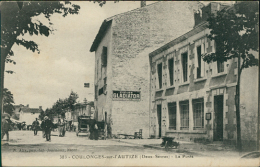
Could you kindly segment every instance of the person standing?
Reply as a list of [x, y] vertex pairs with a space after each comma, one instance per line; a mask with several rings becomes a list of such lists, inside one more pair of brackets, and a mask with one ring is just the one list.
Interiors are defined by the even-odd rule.
[[33, 127], [34, 132], [34, 136], [38, 134], [37, 133], [39, 126], [39, 121], [37, 119], [36, 117], [36, 119], [33, 123], [32, 125]]
[[6, 116], [5, 119], [2, 120], [2, 124], [1, 135], [1, 139], [5, 138], [4, 137], [5, 134], [7, 137], [7, 141], [9, 141], [9, 132], [10, 128], [9, 117]]
[[99, 135], [98, 132], [98, 125], [96, 123], [94, 126], [94, 140], [98, 140]]
[[43, 119], [41, 125], [42, 133], [42, 137], [45, 138], [45, 119]]
[[63, 125], [64, 125], [62, 121], [61, 123], [61, 119], [58, 120], [58, 125], [59, 137], [63, 137]]
[[44, 117], [45, 119], [44, 128], [45, 130], [46, 140], [49, 141], [51, 140], [51, 131], [53, 127], [53, 124], [51, 120], [46, 116]]

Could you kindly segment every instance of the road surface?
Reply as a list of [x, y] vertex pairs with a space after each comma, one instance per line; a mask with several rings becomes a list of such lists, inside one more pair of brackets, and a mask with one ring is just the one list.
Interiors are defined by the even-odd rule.
[[145, 140], [139, 139], [132, 139], [134, 143], [128, 143], [123, 140], [110, 140], [112, 139], [104, 140], [90, 140], [85, 136], [77, 137], [75, 132], [66, 132], [65, 137], [58, 137], [57, 132], [52, 133], [51, 142], [47, 141], [42, 137], [42, 133], [38, 131], [38, 135], [34, 136], [32, 131], [11, 131], [9, 143], [5, 141], [5, 137], [2, 143], [2, 162], [4, 166], [5, 164], [12, 165], [28, 164], [37, 165], [67, 165], [72, 163], [74, 165], [84, 163], [100, 162], [111, 163], [118, 162], [120, 161], [129, 163], [130, 162], [134, 163], [138, 161], [147, 163], [151, 160], [159, 159], [165, 161], [173, 160], [177, 158], [193, 158], [193, 155], [173, 152], [167, 152], [163, 150], [156, 150], [152, 148], [147, 148], [143, 147]]

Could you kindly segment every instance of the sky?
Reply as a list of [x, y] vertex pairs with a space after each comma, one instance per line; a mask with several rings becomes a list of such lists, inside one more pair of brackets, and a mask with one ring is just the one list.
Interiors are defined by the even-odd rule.
[[[85, 1], [74, 1], [73, 3], [80, 5], [81, 8], [78, 15], [69, 15], [65, 18], [58, 14], [54, 14], [51, 18], [51, 22], [55, 24], [51, 27], [56, 30], [48, 37], [42, 36], [33, 36], [27, 35], [19, 37], [28, 40], [34, 40], [39, 46], [40, 54], [31, 52], [22, 46], [13, 45], [12, 49], [15, 55], [11, 58], [16, 61], [16, 65], [10, 64], [6, 64], [6, 70], [11, 70], [15, 72], [14, 74], [5, 74], [5, 81], [4, 86], [10, 90], [14, 97], [15, 105], [21, 104], [25, 105], [29, 104], [30, 107], [35, 108], [42, 106], [43, 109], [50, 108], [59, 98], [63, 99], [69, 96], [70, 92], [73, 91], [78, 93], [79, 97], [78, 101], [82, 103], [85, 97], [88, 101], [94, 101], [94, 87], [95, 53], [89, 51], [97, 33], [102, 23], [105, 19], [114, 15], [129, 11], [140, 7], [140, 1], [133, 1], [113, 3], [113, 1], [107, 2], [102, 8], [96, 3]], [[38, 20], [46, 23], [47, 20], [42, 16], [32, 18], [34, 22]], [[84, 83], [90, 83], [90, 88], [84, 88]], [[147, 1], [146, 4], [148, 5], [156, 2]], [[205, 5], [209, 2], [203, 2]]]
[[[43, 109], [50, 108], [59, 98], [63, 99], [69, 96], [70, 92], [73, 91], [78, 93], [79, 97], [78, 101], [82, 103], [85, 97], [88, 101], [94, 101], [94, 66], [95, 54], [89, 51], [93, 41], [102, 23], [105, 19], [114, 15], [138, 8], [140, 7], [140, 2], [121, 2], [117, 3], [111, 2], [107, 2], [102, 8], [96, 3], [86, 1], [72, 2], [81, 6], [81, 8], [78, 15], [69, 15], [65, 18], [58, 14], [54, 14], [51, 18], [51, 22], [55, 25], [51, 27], [56, 30], [48, 37], [42, 36], [33, 36], [27, 35], [19, 37], [28, 40], [34, 40], [39, 46], [40, 54], [31, 52], [22, 46], [14, 45], [12, 49], [15, 55], [11, 58], [16, 61], [16, 65], [8, 63], [6, 65], [6, 70], [11, 70], [15, 72], [14, 74], [5, 73], [5, 80], [4, 87], [9, 89], [13, 93], [15, 105], [21, 104], [25, 105], [29, 104], [30, 107], [37, 108], [42, 105]], [[32, 19], [35, 21], [39, 20], [43, 22], [47, 21], [44, 17], [40, 16]], [[90, 88], [84, 88], [84, 83], [90, 83]], [[155, 2], [147, 2], [147, 5], [153, 3]]]

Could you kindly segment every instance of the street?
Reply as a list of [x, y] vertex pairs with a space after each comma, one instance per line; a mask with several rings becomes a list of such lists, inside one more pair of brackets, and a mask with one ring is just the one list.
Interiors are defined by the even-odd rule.
[[[97, 140], [90, 140], [85, 136], [81, 136], [77, 137], [75, 132], [66, 132], [65, 137], [58, 137], [58, 132], [52, 132], [51, 141], [46, 141], [46, 139], [42, 137], [42, 132], [38, 131], [38, 135], [34, 136], [33, 131], [10, 131], [9, 134], [10, 135], [9, 142], [6, 141], [6, 135], [2, 141], [2, 165], [5, 166], [78, 166], [86, 165], [91, 166], [108, 166], [127, 165], [136, 166], [134, 165], [143, 166], [158, 166], [165, 165], [163, 166], [190, 165], [204, 165], [213, 163], [222, 163], [229, 164], [240, 163], [238, 158], [238, 153], [234, 153], [226, 151], [215, 151], [215, 153], [208, 151], [200, 152], [202, 151], [181, 151], [184, 149], [173, 149], [169, 151], [166, 151], [162, 148], [143, 147], [146, 145], [159, 145], [162, 139], [119, 139]], [[187, 144], [181, 142], [181, 147], [187, 147]], [[249, 163], [246, 159], [242, 163]], [[233, 159], [236, 161], [229, 161]], [[215, 159], [217, 155], [218, 159]]]
[[[193, 155], [186, 154], [173, 152], [167, 152], [163, 150], [155, 150], [151, 148], [146, 148], [141, 145], [148, 142], [146, 140], [138, 139], [131, 139], [132, 143], [128, 143], [123, 141], [125, 139], [119, 140], [112, 139], [104, 140], [90, 140], [85, 136], [81, 136], [77, 137], [75, 132], [66, 132], [65, 137], [58, 137], [57, 132], [52, 132], [51, 141], [46, 141], [46, 139], [42, 137], [42, 133], [40, 130], [36, 136], [34, 136], [33, 131], [10, 131], [10, 137], [9, 142], [5, 142], [5, 136], [2, 142], [2, 153], [3, 165], [6, 162], [13, 164], [15, 158], [15, 162], [21, 162], [25, 159], [30, 159], [30, 161], [35, 159], [44, 158], [51, 160], [56, 159], [56, 161], [61, 160], [89, 160], [116, 159], [129, 159], [127, 160], [136, 159], [144, 159], [146, 160], [158, 158], [161, 159], [169, 159], [177, 157], [193, 158]], [[160, 140], [156, 139], [150, 139], [149, 142], [160, 142]], [[37, 165], [40, 165], [41, 160]]]

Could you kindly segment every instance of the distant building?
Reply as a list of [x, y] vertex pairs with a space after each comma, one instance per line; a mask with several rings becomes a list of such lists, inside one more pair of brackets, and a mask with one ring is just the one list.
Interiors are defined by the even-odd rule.
[[19, 105], [15, 105], [14, 108], [15, 106], [14, 114], [19, 115], [19, 122], [26, 122], [26, 125], [32, 125], [33, 121], [35, 121], [36, 117], [38, 120], [39, 118], [40, 113], [44, 110], [42, 110], [42, 106], [39, 106], [39, 108], [31, 108], [30, 109], [29, 104], [25, 106], [21, 104]]
[[74, 106], [74, 111], [68, 110], [65, 112], [65, 119], [70, 122], [74, 124], [75, 125], [77, 125], [78, 121], [78, 116], [84, 115], [89, 116], [91, 116], [93, 113], [93, 106], [88, 103], [89, 104], [79, 104], [79, 103]]
[[126, 134], [131, 135], [143, 128], [143, 137], [149, 137], [149, 88], [150, 74], [148, 54], [157, 48], [188, 31], [192, 29], [194, 25], [194, 12], [204, 5], [199, 2], [184, 1], [178, 2], [158, 2], [146, 6], [142, 1], [142, 7], [137, 9], [113, 16], [104, 20], [92, 45], [90, 51], [95, 53], [95, 118], [100, 121], [105, 121], [112, 129], [112, 134]]
[[[237, 69], [238, 58], [229, 60], [226, 62], [215, 62], [208, 64], [204, 62], [201, 55], [205, 53], [215, 52], [216, 47], [215, 42], [208, 39], [207, 34], [211, 33], [207, 26], [205, 12], [208, 11], [211, 13], [226, 7], [218, 3], [212, 2], [201, 10], [202, 13], [195, 14], [195, 27], [190, 31], [166, 44], [149, 54], [151, 71], [150, 76], [150, 97], [151, 95], [150, 104], [151, 136], [155, 137], [168, 136], [172, 136], [179, 139], [194, 140], [201, 138], [205, 138], [214, 141], [226, 141], [236, 143], [236, 113], [235, 100], [238, 70]], [[241, 120], [242, 140], [247, 146], [256, 142], [257, 136], [258, 88], [258, 79], [259, 75], [257, 66], [243, 70], [241, 77], [241, 92], [240, 96], [241, 102], [240, 108], [241, 114]], [[258, 53], [254, 53], [254, 55], [258, 57]]]

